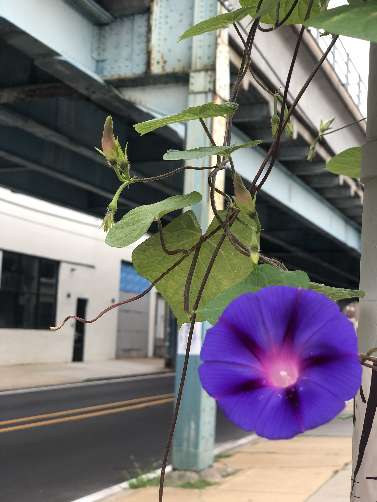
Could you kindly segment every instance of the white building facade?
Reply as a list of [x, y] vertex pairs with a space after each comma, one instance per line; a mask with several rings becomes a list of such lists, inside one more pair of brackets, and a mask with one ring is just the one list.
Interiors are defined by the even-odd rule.
[[[100, 227], [101, 221], [97, 218], [0, 188], [0, 248], [1, 252], [0, 315], [0, 365], [63, 362], [78, 360], [90, 361], [112, 359], [117, 355], [118, 309], [114, 309], [95, 322], [81, 327], [75, 320], [69, 320], [59, 331], [50, 331], [49, 325], [58, 325], [69, 315], [84, 315], [86, 319], [92, 319], [107, 307], [119, 301], [119, 282], [122, 263], [131, 262], [132, 246], [123, 249], [111, 248], [105, 244], [105, 234]], [[144, 351], [139, 351], [139, 355], [153, 355], [154, 322], [147, 322]], [[145, 314], [149, 318], [149, 309], [144, 306]]]

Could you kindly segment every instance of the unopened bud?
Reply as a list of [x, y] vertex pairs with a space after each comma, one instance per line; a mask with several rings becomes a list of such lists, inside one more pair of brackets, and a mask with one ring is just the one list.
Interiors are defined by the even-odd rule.
[[240, 175], [235, 172], [234, 177], [233, 184], [234, 182], [234, 187], [235, 199], [239, 208], [247, 214], [252, 217], [256, 215], [255, 206], [255, 202], [252, 197], [250, 193], [244, 185]]

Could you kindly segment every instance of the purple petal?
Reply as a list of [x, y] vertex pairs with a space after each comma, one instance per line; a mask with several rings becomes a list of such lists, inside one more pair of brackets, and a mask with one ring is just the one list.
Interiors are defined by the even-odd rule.
[[297, 308], [295, 317], [294, 328], [292, 335], [294, 341], [293, 346], [296, 350], [306, 342], [313, 334], [318, 332], [323, 327], [339, 315], [340, 311], [336, 303], [324, 295], [310, 290], [300, 290], [299, 302]]
[[270, 439], [289, 439], [304, 431], [303, 423], [301, 418], [298, 397], [294, 387], [287, 388], [275, 388], [270, 398], [260, 414], [256, 423], [255, 432], [260, 436]]
[[[244, 344], [247, 344], [247, 341], [263, 351], [269, 351], [271, 346], [266, 326], [260, 308], [257, 295], [253, 293], [245, 293], [231, 302], [224, 311], [221, 317], [225, 323], [232, 326], [234, 331]], [[252, 346], [249, 346], [249, 350], [255, 351]], [[253, 354], [258, 357], [260, 355], [255, 353]]]
[[243, 364], [249, 366], [255, 366], [262, 369], [260, 363], [252, 353], [232, 330], [223, 322], [218, 322], [215, 326], [207, 330], [203, 346], [201, 350], [200, 357], [202, 361], [220, 361], [232, 363]]
[[306, 430], [314, 428], [324, 424], [336, 417], [344, 408], [345, 402], [334, 397], [334, 394], [325, 388], [319, 386], [313, 381], [301, 379], [297, 382], [296, 387], [299, 399], [300, 412], [303, 425]]
[[270, 287], [261, 289], [257, 294], [259, 305], [269, 337], [274, 347], [280, 347], [287, 332], [291, 330], [291, 324], [294, 324], [296, 307], [299, 302], [300, 289], [287, 286], [272, 286]]
[[362, 368], [357, 356], [346, 356], [343, 358], [311, 366], [303, 371], [299, 380], [299, 382], [308, 380], [319, 387], [329, 391], [335, 397], [333, 398], [344, 402], [353, 398], [360, 387], [361, 383], [361, 378]]
[[303, 342], [301, 332], [296, 333], [296, 337], [294, 341], [293, 348], [298, 351], [300, 358], [306, 358], [326, 354], [349, 354], [358, 355], [357, 337], [354, 329], [351, 323], [343, 313], [339, 313], [330, 320], [324, 325], [320, 326], [318, 330], [309, 336]]
[[255, 368], [231, 363], [206, 362], [199, 366], [199, 376], [203, 387], [209, 395], [217, 399], [231, 393], [246, 392], [265, 385], [265, 376], [261, 371]]
[[274, 389], [270, 387], [264, 387], [247, 392], [241, 392], [221, 397], [217, 401], [220, 407], [228, 419], [236, 425], [244, 430], [248, 431], [255, 430], [258, 422], [258, 418], [274, 392]]

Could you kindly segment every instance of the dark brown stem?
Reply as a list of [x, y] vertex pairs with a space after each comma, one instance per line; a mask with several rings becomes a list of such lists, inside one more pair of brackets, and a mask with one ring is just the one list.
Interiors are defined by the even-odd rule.
[[363, 362], [365, 360], [376, 363], [377, 362], [377, 358], [375, 357], [371, 357], [367, 355], [363, 354], [359, 354], [360, 363], [361, 362]]
[[362, 362], [361, 364], [366, 367], [371, 369], [375, 371], [377, 371], [377, 367], [373, 365], [371, 365], [367, 363]]
[[204, 120], [205, 119], [199, 118], [201, 124], [203, 128], [206, 133], [206, 134], [209, 139], [212, 146], [217, 146]]
[[163, 235], [163, 231], [161, 221], [159, 218], [158, 221], [157, 219], [159, 233], [161, 246], [164, 252], [168, 255], [173, 255], [182, 253], [183, 254], [188, 254], [188, 251], [184, 249], [178, 249], [173, 251], [169, 251], [166, 247], [166, 246]]
[[218, 171], [222, 169], [223, 168], [217, 167], [209, 174], [208, 178], [208, 182], [210, 186], [210, 201], [212, 210], [220, 226], [223, 227], [224, 223], [219, 214], [216, 207], [215, 199], [214, 195], [215, 189], [216, 178]]
[[[316, 73], [323, 63], [336, 41], [339, 35], [336, 35], [323, 55], [310, 75], [302, 88], [293, 103], [286, 116], [282, 125], [282, 129], [284, 129], [290, 118], [294, 110], [302, 96], [312, 80]], [[259, 170], [251, 184], [248, 189], [253, 195], [259, 190], [266, 180], [272, 168], [268, 170], [261, 183], [258, 188], [254, 190], [255, 186], [259, 179], [270, 157], [276, 146], [278, 137], [277, 135], [269, 150]]]
[[258, 263], [261, 264], [268, 264], [285, 271], [288, 271], [287, 267], [284, 264], [277, 260], [273, 258], [269, 258], [259, 254], [259, 259]]
[[56, 327], [50, 327], [50, 330], [59, 330], [68, 320], [73, 319], [86, 324], [93, 323], [97, 321], [101, 317], [105, 314], [113, 309], [118, 307], [122, 305], [139, 299], [146, 295], [153, 287], [169, 273], [182, 263], [188, 256], [205, 242], [218, 232], [222, 228], [219, 226], [212, 231], [201, 239], [197, 244], [187, 251], [187, 254], [182, 257], [166, 271], [151, 284], [148, 288], [138, 295], [134, 297], [124, 301], [115, 304], [105, 309], [92, 320], [86, 320], [76, 316], [70, 316], [66, 317], [60, 325]]
[[197, 170], [203, 170], [212, 169], [212, 166], [206, 167], [205, 167], [183, 166], [185, 167], [182, 167], [165, 174], [153, 177], [147, 178], [139, 178], [134, 180], [133, 183], [142, 183], [154, 181], [158, 181], [158, 180], [166, 178], [183, 171], [188, 169]]
[[200, 252], [200, 248], [197, 248], [194, 254], [194, 256], [190, 267], [185, 286], [184, 293], [184, 310], [189, 316], [191, 315], [189, 302], [190, 304], [190, 290], [195, 270], [199, 256]]
[[250, 67], [249, 70], [249, 71], [251, 75], [259, 86], [265, 91], [271, 95], [274, 96], [274, 95], [275, 94], [262, 84], [262, 83], [254, 73], [251, 69]]
[[[277, 157], [280, 141], [281, 136], [283, 132], [284, 114], [284, 110], [286, 109], [286, 105], [289, 87], [293, 71], [297, 58], [299, 49], [305, 29], [302, 25], [296, 44], [295, 50], [292, 59], [288, 74], [284, 91], [283, 99], [281, 109], [278, 132], [277, 134], [276, 141], [273, 143], [275, 146], [272, 153], [272, 158], [269, 166], [262, 181], [258, 187], [258, 191], [259, 190], [269, 175], [272, 169]], [[314, 0], [310, 0], [308, 8], [308, 12], [309, 14]], [[257, 190], [256, 190], [251, 194], [254, 195]]]
[[[194, 313], [191, 320], [190, 328], [187, 345], [181, 380], [178, 393], [172, 422], [164, 455], [162, 463], [159, 492], [159, 502], [162, 502], [163, 498], [163, 486], [167, 461], [175, 428], [179, 410], [188, 365], [189, 355], [196, 317], [196, 313]], [[206, 284], [215, 260], [222, 245], [226, 237], [225, 233], [223, 233], [214, 251], [200, 287], [193, 309], [194, 312], [197, 310]], [[238, 212], [232, 217], [232, 223], [233, 223]]]
[[190, 326], [183, 369], [176, 403], [174, 413], [170, 430], [162, 462], [159, 491], [159, 502], [162, 502], [163, 498], [163, 487], [168, 456], [175, 428], [176, 423], [178, 416], [181, 399], [185, 380], [187, 372], [188, 362], [190, 350], [194, 329], [196, 318], [196, 314], [193, 314], [191, 321]]
[[244, 46], [245, 48], [246, 46], [246, 42], [237, 25], [237, 23], [233, 23], [233, 25]]
[[[249, 33], [245, 44], [245, 48], [243, 52], [240, 68], [238, 72], [237, 78], [232, 90], [229, 100], [231, 102], [235, 102], [243, 79], [250, 66], [251, 62], [250, 56], [252, 49], [255, 36], [259, 22], [259, 18], [256, 18], [253, 23]], [[224, 139], [224, 145], [230, 145], [231, 133], [231, 128], [233, 119], [233, 115], [228, 115], [227, 118], [226, 129]], [[260, 5], [261, 1], [257, 4]], [[258, 6], [257, 10], [258, 12], [259, 8]]]
[[263, 32], [270, 32], [275, 30], [282, 26], [288, 19], [297, 5], [298, 4], [298, 0], [295, 0], [287, 14], [282, 20], [282, 21], [275, 23], [275, 26], [270, 28], [264, 28], [258, 27], [259, 30]]

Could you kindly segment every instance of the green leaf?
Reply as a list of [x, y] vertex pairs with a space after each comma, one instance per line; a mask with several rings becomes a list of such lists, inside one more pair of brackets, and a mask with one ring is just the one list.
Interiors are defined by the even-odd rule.
[[117, 223], [109, 230], [106, 238], [106, 242], [109, 246], [121, 248], [133, 243], [143, 236], [150, 226], [153, 221], [159, 219], [165, 214], [200, 202], [203, 196], [198, 192], [195, 191], [189, 194], [173, 196], [157, 203], [149, 205], [143, 205], [131, 210]]
[[189, 108], [177, 114], [166, 116], [133, 125], [137, 132], [143, 135], [156, 129], [173, 123], [182, 122], [203, 118], [203, 119], [213, 117], [224, 116], [235, 113], [238, 108], [238, 104], [233, 102], [228, 102], [221, 104], [216, 104], [212, 102], [203, 105]]
[[353, 178], [360, 178], [361, 164], [361, 147], [352, 147], [340, 153], [335, 156], [327, 163], [326, 170], [333, 173], [340, 175], [349, 176]]
[[[203, 292], [202, 299], [198, 307], [201, 308], [220, 292], [236, 284], [248, 275], [255, 267], [252, 259], [239, 253], [231, 244], [227, 238], [222, 245], [213, 266], [212, 271]], [[134, 251], [132, 257], [134, 266], [137, 272], [153, 282], [163, 273], [179, 260], [180, 255], [167, 255], [162, 251], [159, 235], [156, 234], [143, 242]], [[190, 321], [189, 316], [183, 311], [183, 295], [187, 277], [194, 253], [191, 253], [178, 267], [157, 283], [156, 287], [168, 303], [178, 320], [179, 325]], [[193, 212], [188, 211], [176, 218], [163, 229], [163, 234], [166, 245], [169, 250], [181, 248], [188, 249], [197, 243], [201, 235], [200, 228]], [[204, 243], [203, 243], [191, 285], [190, 298], [190, 308], [192, 309], [205, 273], [214, 251], [223, 232], [219, 231]], [[231, 228], [232, 233], [245, 244], [250, 247], [259, 245], [259, 236], [255, 230], [255, 223], [246, 215], [240, 214], [239, 219], [251, 226], [248, 227], [238, 221], [234, 222]], [[207, 234], [218, 226], [218, 221], [214, 219], [208, 229]], [[220, 216], [225, 219], [226, 211], [219, 211]], [[199, 314], [196, 321], [201, 321], [205, 319]]]
[[190, 28], [181, 36], [180, 41], [191, 37], [200, 35], [208, 32], [215, 31], [235, 22], [244, 19], [250, 12], [250, 8], [241, 8], [231, 12], [219, 15], [201, 22], [195, 25]]
[[246, 148], [255, 146], [263, 142], [259, 140], [248, 142], [239, 146], [235, 145], [232, 145], [229, 147], [220, 146], [202, 147], [194, 149], [182, 151], [178, 150], [168, 150], [168, 152], [164, 154], [163, 159], [166, 160], [190, 160], [204, 157], [214, 155], [219, 155], [228, 157], [235, 151], [242, 148]]
[[300, 287], [304, 289], [308, 289], [310, 281], [306, 273], [301, 271], [284, 271], [270, 265], [259, 265], [250, 275], [236, 285], [224, 291], [215, 297], [203, 307], [199, 311], [203, 316], [208, 321], [213, 325], [218, 321], [218, 317], [222, 314], [225, 309], [234, 299], [243, 294], [249, 292], [256, 293], [261, 289], [269, 286], [280, 285], [296, 287]]
[[[299, 0], [297, 5], [288, 19], [284, 24], [302, 24], [305, 18], [310, 0]], [[288, 13], [294, 2], [294, 0], [280, 0], [279, 21], [282, 21]], [[261, 17], [261, 22], [268, 24], [275, 24], [276, 20], [275, 7], [272, 7], [269, 12]], [[240, 4], [244, 7], [249, 7], [253, 9], [250, 14], [254, 19], [256, 16], [256, 10], [259, 0], [240, 0]], [[314, 0], [310, 16], [320, 13], [323, 8], [320, 0]], [[264, 5], [268, 6], [269, 4], [265, 0], [262, 4], [261, 12], [264, 9]]]
[[335, 8], [319, 14], [304, 23], [305, 26], [310, 27], [321, 28], [334, 34], [338, 34], [360, 39], [367, 40], [373, 42], [377, 42], [377, 0], [369, 0], [365, 2], [352, 2], [352, 4]]
[[343, 299], [351, 298], [356, 297], [362, 298], [365, 296], [365, 292], [361, 290], [352, 290], [332, 287], [326, 286], [322, 284], [319, 284], [311, 282], [308, 288], [317, 292], [324, 294], [333, 300], [336, 301]]

